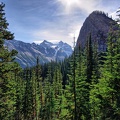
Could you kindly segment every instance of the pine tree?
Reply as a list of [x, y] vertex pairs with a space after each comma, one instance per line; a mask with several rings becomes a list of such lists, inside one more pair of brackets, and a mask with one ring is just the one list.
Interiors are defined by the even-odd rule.
[[55, 101], [54, 112], [54, 119], [58, 119], [62, 116], [60, 116], [61, 114], [61, 108], [62, 104], [61, 106], [62, 102], [62, 95], [63, 91], [62, 84], [62, 76], [59, 65], [58, 64], [55, 68], [53, 79], [53, 83], [54, 97]]
[[77, 112], [76, 108], [77, 110], [76, 97], [76, 76], [75, 78], [76, 74], [76, 70], [75, 72], [76, 66], [76, 51], [75, 48], [70, 62], [70, 66], [68, 76], [67, 84], [66, 84], [64, 92], [66, 93], [64, 93], [65, 95], [65, 100], [67, 103], [65, 107], [66, 109], [66, 119], [72, 119], [76, 120], [75, 119], [77, 120]]
[[99, 81], [100, 76], [101, 72], [100, 74], [100, 68], [101, 64], [100, 66], [99, 55], [100, 53], [98, 51], [98, 43], [96, 42], [94, 42], [93, 53], [93, 66], [92, 77], [90, 87], [90, 95], [89, 96], [90, 100], [89, 102], [90, 106], [91, 118], [94, 120], [96, 119], [95, 115], [96, 117], [96, 114], [98, 114], [96, 110], [96, 104], [94, 104], [94, 101], [92, 104], [91, 100], [92, 101], [91, 97], [93, 93], [94, 89], [96, 89], [96, 85]]
[[95, 85], [94, 89], [91, 92], [91, 97], [90, 95], [91, 103], [93, 106], [94, 104], [93, 111], [95, 112], [92, 112], [93, 120], [96, 119], [106, 119], [119, 120], [120, 116], [119, 100], [120, 96], [118, 95], [120, 95], [119, 91], [120, 87], [120, 81], [119, 83], [120, 77], [119, 75], [120, 71], [120, 37], [120, 33], [119, 28], [116, 32], [116, 27], [112, 26], [112, 27], [110, 30], [108, 39], [107, 44], [106, 61], [105, 59], [104, 66], [102, 66], [101, 71], [102, 71], [101, 74], [99, 81], [99, 83]]
[[92, 46], [91, 33], [88, 38], [87, 43], [86, 50], [87, 48], [86, 52], [87, 62], [86, 60], [87, 67], [86, 71], [87, 77], [87, 82], [90, 83], [91, 83], [92, 76], [93, 66], [93, 51]]
[[8, 25], [7, 21], [5, 17], [5, 13], [4, 10], [5, 4], [1, 3], [0, 4], [0, 97], [1, 95], [0, 104], [0, 108], [3, 108], [0, 111], [0, 119], [4, 119], [5, 120], [10, 119], [14, 119], [15, 114], [16, 94], [16, 90], [15, 85], [16, 87], [15, 74], [18, 69], [19, 71], [19, 65], [17, 63], [13, 62], [14, 58], [14, 56], [18, 53], [15, 50], [9, 51], [8, 50], [5, 46], [4, 48], [4, 41], [7, 40], [11, 40], [15, 37], [13, 35], [9, 30], [8, 32]]
[[78, 50], [76, 63], [77, 63], [76, 69], [75, 73], [76, 71], [76, 98], [77, 108], [76, 106], [77, 110], [76, 108], [77, 114], [77, 118], [75, 119], [80, 120], [86, 119], [86, 117], [88, 114], [88, 106], [87, 108], [88, 104], [88, 100], [87, 102], [88, 98], [88, 86], [89, 88], [88, 84], [89, 85], [86, 80], [87, 76], [86, 77], [86, 72], [85, 57], [83, 51], [81, 48], [81, 47], [79, 44]]
[[86, 56], [85, 60], [85, 64], [86, 68], [85, 67], [86, 71], [85, 69], [86, 72], [84, 78], [86, 75], [86, 83], [87, 87], [86, 85], [87, 88], [86, 93], [87, 97], [86, 95], [86, 102], [85, 100], [86, 104], [86, 108], [87, 110], [85, 112], [86, 116], [85, 114], [85, 119], [88, 120], [86, 119], [91, 119], [90, 110], [90, 106], [89, 101], [90, 101], [89, 97], [90, 93], [90, 88], [92, 81], [93, 71], [93, 67], [94, 63], [93, 60], [94, 62], [93, 55], [93, 45], [91, 36], [91, 32], [88, 37], [88, 38], [85, 51], [85, 58]]
[[44, 86], [43, 90], [44, 94], [44, 104], [43, 108], [44, 112], [43, 116], [44, 118], [42, 119], [51, 120], [52, 119], [54, 110], [54, 97], [53, 84], [52, 86], [53, 82], [52, 69], [52, 64], [49, 64], [48, 69], [47, 77], [44, 81]]
[[33, 103], [34, 105], [33, 100], [33, 94], [31, 93], [33, 93], [31, 77], [31, 72], [29, 68], [27, 67], [24, 71], [25, 85], [24, 97], [23, 100], [24, 98], [23, 103], [23, 108], [24, 118], [25, 120], [30, 119], [34, 118], [33, 117], [33, 113], [34, 115], [33, 111], [34, 109], [33, 108]]
[[33, 97], [34, 103], [34, 116], [36, 117], [33, 117], [37, 120], [39, 119], [39, 116], [42, 120], [42, 115], [43, 107], [44, 99], [43, 101], [44, 97], [43, 90], [43, 86], [41, 74], [42, 73], [40, 64], [39, 63], [39, 57], [37, 57], [37, 61], [35, 69], [35, 79], [33, 79], [33, 84], [34, 98]]
[[17, 81], [16, 88], [16, 101], [15, 108], [16, 106], [15, 113], [15, 119], [19, 120], [23, 120], [23, 103], [25, 88], [25, 81], [23, 79], [22, 74], [21, 76], [22, 72], [21, 70], [18, 74], [16, 74], [15, 78], [16, 76], [16, 83]]
[[40, 83], [41, 79], [40, 81], [41, 76], [40, 78], [41, 72], [41, 70], [39, 62], [39, 57], [37, 57], [35, 71], [33, 71], [32, 83], [33, 87], [32, 86], [33, 92], [33, 119], [37, 120], [39, 115], [40, 107], [40, 89], [39, 91], [40, 87]]

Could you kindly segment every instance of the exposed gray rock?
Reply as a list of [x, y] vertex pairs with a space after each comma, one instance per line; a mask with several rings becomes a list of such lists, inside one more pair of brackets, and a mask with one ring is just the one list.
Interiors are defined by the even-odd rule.
[[109, 30], [112, 24], [116, 22], [111, 18], [107, 17], [109, 16], [103, 12], [99, 11], [95, 11], [93, 12], [86, 18], [85, 22], [84, 22], [79, 34], [77, 42], [77, 46], [79, 46], [81, 44], [83, 48], [85, 46], [86, 42], [87, 39], [90, 33], [91, 33], [92, 41], [94, 43], [98, 43], [98, 50], [101, 51], [105, 51], [106, 49], [106, 42], [108, 35]]

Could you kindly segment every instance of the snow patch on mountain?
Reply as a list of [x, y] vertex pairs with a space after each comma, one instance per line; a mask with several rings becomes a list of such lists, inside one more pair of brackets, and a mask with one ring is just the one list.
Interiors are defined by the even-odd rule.
[[72, 50], [71, 46], [66, 43], [65, 43], [61, 41], [57, 43], [52, 43], [46, 40], [44, 40], [41, 44], [37, 44], [33, 43], [32, 44], [28, 43], [23, 43], [25, 42], [14, 40], [10, 40], [12, 41], [5, 41], [5, 46], [11, 51], [13, 49], [14, 49], [18, 51], [18, 55], [16, 57], [16, 61], [20, 63], [21, 67], [25, 68], [25, 67], [29, 66], [30, 67], [36, 65], [36, 58], [39, 57], [41, 65], [42, 64], [43, 64], [47, 62], [50, 62], [51, 60], [55, 61], [55, 60], [59, 61], [63, 60], [68, 57], [72, 54]]

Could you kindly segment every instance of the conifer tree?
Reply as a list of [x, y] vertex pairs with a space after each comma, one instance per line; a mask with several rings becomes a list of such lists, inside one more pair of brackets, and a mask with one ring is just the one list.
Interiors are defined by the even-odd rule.
[[75, 48], [70, 62], [70, 68], [69, 69], [71, 70], [69, 70], [67, 83], [65, 87], [65, 91], [64, 89], [65, 93], [65, 98], [67, 102], [66, 108], [67, 108], [66, 114], [67, 112], [66, 119], [75, 119], [73, 120], [77, 119], [77, 113], [76, 108], [77, 110], [76, 97], [76, 76], [75, 78], [76, 74], [76, 70], [75, 72], [76, 66], [76, 51]]
[[87, 97], [86, 95], [86, 102], [85, 100], [86, 104], [86, 109], [85, 113], [86, 111], [85, 119], [88, 120], [86, 119], [91, 119], [90, 110], [89, 99], [90, 91], [90, 87], [92, 82], [93, 70], [93, 60], [94, 62], [93, 55], [93, 47], [92, 43], [91, 32], [88, 37], [88, 38], [86, 46], [85, 56], [86, 58], [85, 59], [85, 63], [86, 69], [85, 67], [86, 71], [86, 75], [85, 73], [86, 77], [86, 81], [87, 87], [86, 85], [87, 88], [86, 93]]
[[12, 33], [8, 30], [8, 25], [7, 21], [5, 17], [5, 13], [4, 10], [5, 4], [1, 3], [0, 4], [0, 97], [1, 95], [0, 104], [0, 119], [14, 119], [15, 113], [16, 96], [16, 90], [15, 86], [16, 86], [15, 76], [14, 72], [18, 70], [16, 69], [19, 69], [19, 67], [17, 63], [13, 62], [14, 58], [14, 56], [18, 53], [15, 50], [9, 51], [8, 50], [4, 45], [4, 41], [7, 40], [12, 40], [14, 37]]
[[53, 81], [52, 76], [53, 78], [52, 73], [52, 64], [49, 64], [48, 69], [47, 77], [44, 81], [44, 86], [43, 91], [44, 89], [43, 93], [44, 91], [44, 97], [45, 95], [44, 100], [44, 104], [43, 108], [44, 112], [43, 117], [44, 115], [44, 119], [49, 120], [51, 120], [53, 116], [54, 108], [54, 97], [53, 84], [52, 86]]
[[87, 67], [86, 71], [87, 77], [87, 82], [90, 83], [91, 83], [92, 76], [93, 66], [93, 51], [92, 47], [91, 34], [90, 34], [88, 38], [87, 43], [86, 50], [87, 48], [86, 52], [87, 62], [86, 60]]
[[33, 103], [34, 103], [33, 107], [33, 111], [34, 115], [33, 113], [34, 119], [36, 119], [37, 120], [39, 115], [40, 109], [40, 92], [41, 78], [41, 68], [39, 62], [39, 57], [37, 57], [35, 71], [35, 77], [32, 77], [35, 79], [32, 79], [33, 89], [33, 97], [34, 95], [33, 99]]
[[55, 118], [53, 119], [59, 119], [61, 114], [61, 108], [62, 104], [61, 106], [62, 102], [62, 95], [63, 91], [62, 86], [62, 75], [60, 69], [61, 68], [57, 65], [55, 68], [53, 79], [53, 83], [54, 97], [55, 101], [54, 116]]
[[42, 117], [43, 106], [44, 100], [43, 101], [44, 98], [43, 91], [43, 87], [41, 75], [42, 70], [41, 72], [41, 67], [39, 63], [39, 57], [37, 57], [37, 61], [35, 71], [35, 79], [33, 79], [33, 84], [34, 88], [33, 86], [34, 94], [34, 99], [33, 97], [34, 102], [34, 106], [35, 104], [34, 108], [34, 112], [35, 114], [34, 113], [36, 120], [38, 120], [40, 116], [41, 119]]
[[76, 109], [77, 113], [77, 118], [75, 119], [80, 120], [86, 119], [86, 117], [88, 113], [88, 106], [87, 108], [88, 104], [88, 100], [87, 102], [88, 96], [88, 85], [89, 85], [86, 80], [87, 76], [86, 77], [86, 73], [85, 69], [86, 71], [85, 61], [85, 57], [80, 45], [79, 45], [78, 49], [77, 52], [78, 50], [77, 57], [77, 61], [76, 59], [77, 64], [76, 69], [76, 101], [77, 105]]
[[22, 71], [18, 72], [20, 73], [16, 73], [15, 77], [16, 83], [17, 81], [16, 86], [16, 101], [15, 108], [16, 106], [15, 113], [15, 119], [19, 119], [17, 120], [23, 119], [23, 101], [24, 97], [25, 85], [25, 81], [23, 79], [22, 75]]
[[101, 74], [99, 81], [99, 83], [95, 85], [94, 89], [91, 92], [90, 99], [93, 108], [92, 112], [93, 120], [96, 119], [107, 119], [118, 120], [120, 117], [120, 111], [119, 113], [120, 108], [118, 107], [120, 107], [118, 103], [120, 102], [119, 100], [120, 96], [120, 90], [119, 92], [120, 86], [119, 88], [120, 84], [119, 82], [120, 78], [119, 74], [120, 72], [120, 37], [120, 33], [119, 28], [117, 31], [115, 26], [112, 26], [112, 28], [110, 30], [108, 39], [107, 44], [106, 61], [105, 59], [104, 66], [102, 66], [101, 71], [102, 71]]
[[32, 95], [33, 91], [32, 86], [31, 76], [31, 72], [29, 68], [27, 68], [23, 71], [25, 72], [25, 77], [24, 75], [25, 79], [25, 88], [24, 95], [23, 108], [24, 118], [25, 120], [28, 119], [32, 119], [34, 114], [33, 112], [34, 108], [33, 110], [33, 103], [34, 105], [33, 100], [33, 93]]

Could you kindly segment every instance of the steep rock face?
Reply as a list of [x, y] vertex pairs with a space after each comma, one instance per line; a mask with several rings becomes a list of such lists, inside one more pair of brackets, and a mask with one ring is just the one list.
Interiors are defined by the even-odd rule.
[[98, 50], [101, 51], [105, 51], [106, 49], [106, 42], [108, 34], [110, 27], [114, 22], [115, 24], [115, 21], [107, 16], [106, 14], [100, 11], [95, 11], [93, 12], [86, 18], [85, 22], [84, 22], [79, 34], [77, 42], [77, 46], [79, 46], [79, 44], [81, 44], [83, 48], [85, 46], [86, 42], [87, 39], [90, 33], [91, 33], [92, 38], [92, 42], [94, 43], [98, 43]]
[[45, 40], [39, 45], [34, 43], [30, 44], [30, 43], [21, 42], [23, 41], [11, 40], [13, 41], [5, 41], [5, 46], [10, 50], [14, 49], [18, 51], [18, 55], [16, 57], [16, 61], [20, 64], [22, 68], [29, 66], [29, 67], [37, 65], [36, 64], [36, 59], [39, 55], [40, 63], [42, 64], [48, 62], [52, 61], [50, 60], [56, 61], [54, 60], [60, 61], [67, 57], [68, 57], [72, 54], [72, 50], [71, 46], [65, 43], [64, 44], [61, 40], [59, 43], [54, 44]]

